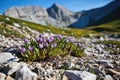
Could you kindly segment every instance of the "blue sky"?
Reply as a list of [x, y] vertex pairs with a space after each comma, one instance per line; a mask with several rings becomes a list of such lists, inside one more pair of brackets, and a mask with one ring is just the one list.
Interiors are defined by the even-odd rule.
[[53, 3], [57, 3], [63, 6], [64, 7], [65, 7], [70, 10], [75, 11], [88, 10], [94, 8], [100, 7], [105, 5], [114, 0], [0, 0], [0, 14], [1, 14], [7, 9], [13, 6], [29, 6], [27, 5], [40, 6], [46, 8], [50, 7]]

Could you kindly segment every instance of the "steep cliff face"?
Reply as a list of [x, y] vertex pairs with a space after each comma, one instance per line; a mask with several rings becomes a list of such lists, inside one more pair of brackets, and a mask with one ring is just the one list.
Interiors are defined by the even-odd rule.
[[60, 5], [56, 3], [54, 4], [49, 8], [47, 9], [49, 16], [50, 16], [55, 19], [57, 20], [61, 20], [59, 21], [64, 20], [66, 19], [66, 18], [74, 15], [74, 12], [70, 11], [66, 9]]
[[116, 9], [120, 7], [120, 0], [115, 0], [117, 1], [114, 1], [103, 7], [99, 8], [86, 11], [79, 17], [78, 21], [77, 21], [71, 25], [74, 26], [77, 28], [81, 28], [85, 27], [89, 24], [93, 22], [97, 21], [101, 19], [105, 16], [109, 14], [115, 10]]
[[21, 19], [30, 21], [38, 23], [44, 25], [50, 25], [60, 27], [66, 27], [71, 26], [77, 28], [81, 28], [85, 27], [89, 24], [93, 22], [97, 21], [101, 19], [105, 16], [109, 14], [113, 11], [119, 7], [120, 7], [120, 0], [116, 0], [103, 7], [89, 10], [88, 11], [74, 12], [67, 9], [58, 4], [53, 4], [50, 8], [46, 9], [42, 8], [43, 7], [33, 6], [29, 6], [17, 7], [13, 7], [5, 11], [4, 15], [13, 17]]
[[[79, 18], [81, 14], [82, 13], [79, 13], [73, 12], [65, 8], [60, 5], [55, 3], [56, 4], [54, 4], [49, 8], [47, 9], [48, 15], [56, 20], [57, 20], [58, 26], [60, 25], [63, 26], [68, 26], [73, 23], [77, 21]], [[77, 17], [76, 18], [76, 16], [77, 16]]]
[[77, 16], [76, 13], [68, 10], [60, 5], [55, 3], [56, 4], [53, 4], [50, 8], [46, 9], [42, 8], [43, 7], [33, 6], [29, 6], [17, 7], [13, 7], [5, 11], [4, 15], [17, 18], [30, 21], [38, 23], [43, 25], [47, 25], [49, 24], [55, 26], [62, 27], [66, 27], [72, 23], [73, 23], [78, 20], [79, 16], [77, 12]]
[[30, 15], [43, 16], [48, 16], [46, 9], [42, 8], [43, 7], [31, 6], [25, 6], [21, 7], [13, 7], [9, 9], [3, 14], [8, 15], [10, 16], [13, 17], [15, 16], [16, 17], [25, 17]]

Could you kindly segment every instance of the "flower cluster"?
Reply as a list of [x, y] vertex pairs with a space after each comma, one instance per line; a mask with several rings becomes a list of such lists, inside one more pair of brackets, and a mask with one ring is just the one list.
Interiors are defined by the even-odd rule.
[[29, 40], [25, 38], [24, 41], [24, 45], [21, 46], [20, 50], [24, 61], [31, 61], [44, 60], [51, 57], [58, 55], [60, 55], [64, 56], [71, 53], [73, 54], [77, 54], [78, 57], [78, 54], [82, 54], [81, 51], [83, 51], [85, 47], [84, 44], [80, 43], [77, 43], [77, 45], [75, 44], [74, 39], [73, 37], [66, 37], [62, 36], [59, 34], [56, 35], [51, 37], [46, 37], [42, 34], [41, 33], [37, 39], [36, 37], [36, 41], [29, 41]]

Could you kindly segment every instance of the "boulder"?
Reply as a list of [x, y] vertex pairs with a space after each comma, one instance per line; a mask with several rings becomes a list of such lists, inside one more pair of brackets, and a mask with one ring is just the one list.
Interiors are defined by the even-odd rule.
[[18, 47], [16, 46], [12, 46], [14, 47], [5, 48], [1, 51], [4, 52], [9, 52], [19, 57], [21, 56], [20, 53], [20, 51]]
[[105, 80], [114, 80], [110, 75], [106, 75], [104, 79]]
[[71, 70], [67, 70], [64, 72], [65, 76], [67, 76], [68, 79], [73, 80], [96, 80], [97, 76], [94, 74], [90, 73], [86, 71], [79, 71]]
[[92, 73], [98, 75], [103, 73], [98, 69], [96, 68], [90, 68], [88, 71]]
[[7, 73], [7, 75], [11, 75], [21, 68], [22, 67], [27, 67], [27, 64], [22, 62], [18, 63], [16, 62], [12, 62], [8, 64], [7, 67], [9, 70]]
[[24, 66], [16, 72], [15, 80], [37, 80], [37, 74], [31, 71], [27, 66]]
[[6, 52], [2, 52], [1, 54], [0, 52], [0, 60], [1, 58], [0, 62], [2, 65], [2, 63], [15, 62], [13, 61], [17, 62], [19, 59], [11, 54], [11, 53]]

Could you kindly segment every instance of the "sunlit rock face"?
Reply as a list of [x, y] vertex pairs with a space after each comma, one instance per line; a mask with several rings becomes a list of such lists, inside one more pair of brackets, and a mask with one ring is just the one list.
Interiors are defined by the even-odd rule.
[[55, 3], [50, 7], [47, 9], [37, 6], [28, 6], [16, 7], [12, 7], [5, 11], [4, 14], [4, 15], [12, 17], [21, 19], [37, 23], [44, 25], [50, 25], [58, 27], [67, 27], [71, 26], [75, 28], [81, 28], [85, 27], [89, 24], [94, 21], [96, 21], [111, 13], [113, 11], [119, 7], [120, 7], [120, 0], [116, 0], [108, 4], [107, 5], [100, 8], [93, 9], [86, 11], [74, 12], [67, 9], [56, 3]]

